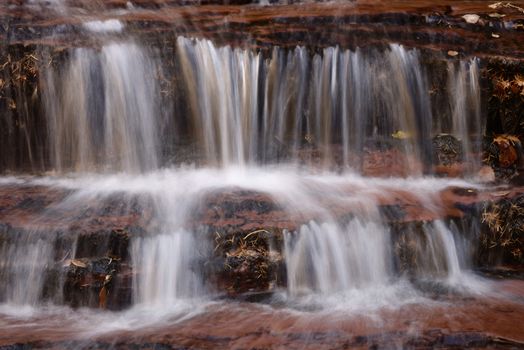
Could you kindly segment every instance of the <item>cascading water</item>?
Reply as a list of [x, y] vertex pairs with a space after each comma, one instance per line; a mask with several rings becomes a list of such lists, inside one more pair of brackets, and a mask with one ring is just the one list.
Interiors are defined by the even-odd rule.
[[[74, 192], [64, 205], [81, 208], [96, 196], [107, 198], [117, 194], [146, 196], [151, 199], [154, 223], [132, 238], [130, 249], [133, 278], [133, 304], [157, 310], [182, 300], [209, 297], [215, 293], [200, 265], [212, 256], [207, 229], [191, 227], [194, 213], [205, 195], [224, 188], [239, 188], [267, 194], [286, 211], [308, 219], [295, 231], [284, 233], [282, 249], [285, 261], [287, 294], [291, 300], [312, 294], [324, 296], [358, 290], [378, 289], [404, 279], [395, 269], [392, 232], [380, 212], [381, 198], [395, 196], [392, 190], [401, 191], [413, 181], [422, 197], [421, 203], [431, 212], [438, 212], [441, 204], [434, 197], [438, 191], [452, 184], [453, 180], [439, 180], [425, 184], [423, 178], [371, 180], [356, 174], [361, 171], [363, 152], [374, 147], [398, 147], [405, 156], [402, 166], [410, 176], [420, 176], [430, 154], [431, 135], [448, 132], [458, 135], [468, 156], [476, 151], [472, 137], [477, 137], [481, 130], [468, 127], [462, 118], [465, 114], [480, 126], [478, 60], [449, 65], [450, 104], [443, 107], [451, 118], [448, 126], [437, 123], [429, 91], [430, 81], [418, 52], [393, 43], [383, 51], [358, 49], [354, 51], [331, 47], [313, 54], [303, 47], [287, 50], [275, 48], [268, 57], [254, 50], [217, 47], [210, 41], [178, 37], [177, 45], [180, 75], [175, 91], [189, 107], [189, 136], [163, 130], [163, 119], [170, 111], [162, 110], [159, 85], [155, 78], [161, 70], [160, 62], [136, 43], [104, 43], [98, 48], [70, 49], [67, 63], [61, 68], [47, 67], [42, 81], [44, 106], [47, 121], [51, 169], [60, 174], [73, 172], [76, 180], [48, 179], [51, 185]], [[42, 293], [41, 273], [49, 260], [48, 247], [37, 252], [32, 244], [22, 248], [4, 243], [1, 265], [9, 284], [2, 289], [2, 302], [37, 305]], [[458, 281], [462, 272], [453, 236], [444, 223], [439, 221], [423, 227], [419, 252], [422, 262], [418, 274]], [[185, 138], [196, 144], [197, 152], [191, 168], [175, 167], [162, 170], [174, 139]], [[98, 32], [123, 30], [117, 22], [88, 24], [86, 29]], [[339, 219], [334, 214], [333, 203], [351, 209], [351, 218]], [[34, 276], [30, 292], [21, 292], [24, 288], [22, 275]], [[105, 173], [91, 180], [85, 173]], [[31, 257], [20, 264], [22, 254]], [[343, 172], [335, 174], [329, 171], [342, 168]]]
[[[3, 242], [0, 245], [0, 251], [2, 258], [0, 262], [0, 276], [4, 282], [0, 288], [0, 299], [12, 307], [32, 306], [40, 304], [42, 290], [45, 280], [47, 268], [53, 263], [53, 248], [51, 242], [45, 239], [32, 237], [17, 237], [10, 242]], [[38, 237], [38, 233], [34, 232], [31, 234]]]
[[68, 64], [61, 72], [51, 68], [46, 72], [45, 81], [44, 99], [49, 128], [50, 150], [53, 167], [60, 171], [93, 171], [99, 169], [103, 171], [129, 171], [134, 172], [155, 169], [158, 165], [158, 132], [157, 119], [160, 115], [159, 109], [157, 84], [155, 80], [155, 64], [138, 45], [130, 43], [111, 43], [103, 46], [99, 51], [87, 48], [73, 49]]
[[449, 66], [448, 69], [454, 74], [449, 74], [448, 81], [449, 100], [451, 104], [452, 122], [451, 134], [457, 135], [462, 144], [466, 162], [471, 169], [477, 169], [480, 163], [477, 155], [481, 152], [481, 143], [477, 136], [484, 134], [483, 125], [481, 120], [480, 101], [480, 93], [478, 60], [473, 59], [468, 62], [460, 62], [458, 67]]
[[168, 348], [259, 349], [410, 348], [509, 347], [524, 339], [519, 327], [523, 311], [521, 281], [510, 281], [506, 276], [520, 276], [521, 247], [519, 223], [524, 215], [524, 194], [518, 184], [502, 185], [501, 178], [521, 172], [520, 128], [507, 127], [507, 116], [521, 105], [523, 51], [517, 44], [524, 15], [516, 3], [448, 2], [292, 2], [262, 3], [199, 1], [6, 0], [0, 3], [0, 348]]
[[391, 264], [390, 239], [388, 230], [379, 223], [371, 222], [364, 222], [358, 219], [353, 219], [346, 225], [338, 225], [334, 223], [324, 223], [320, 225], [315, 222], [302, 226], [296, 234], [296, 239], [289, 233], [285, 235], [286, 247], [286, 255], [289, 293], [293, 296], [298, 296], [315, 292], [323, 294], [332, 294], [338, 292], [370, 286], [386, 285], [391, 275]]
[[359, 163], [354, 161], [354, 155], [360, 155], [367, 141], [372, 140], [385, 142], [397, 133], [405, 153], [410, 155], [406, 166], [408, 173], [417, 174], [421, 169], [414, 162], [424, 162], [430, 155], [431, 136], [443, 132], [455, 134], [461, 140], [468, 154], [477, 150], [471, 147], [471, 136], [481, 134], [480, 108], [477, 61], [461, 62], [457, 74], [451, 63], [449, 70], [451, 108], [441, 113], [451, 114], [451, 126], [443, 125], [433, 117], [428, 78], [416, 50], [408, 50], [397, 44], [382, 52], [349, 51], [329, 47], [311, 57], [306, 49], [299, 47], [292, 51], [274, 49], [270, 58], [264, 61], [261, 53], [227, 47], [216, 47], [208, 40], [192, 40], [179, 37], [178, 46], [197, 131], [196, 137], [209, 163], [222, 165], [254, 163], [297, 162], [308, 145], [320, 153], [320, 166], [329, 167], [336, 163], [359, 169]]

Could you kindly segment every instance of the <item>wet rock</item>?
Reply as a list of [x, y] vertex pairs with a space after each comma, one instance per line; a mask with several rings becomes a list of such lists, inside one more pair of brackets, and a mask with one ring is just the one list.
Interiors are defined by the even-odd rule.
[[462, 177], [467, 166], [468, 165], [463, 163], [464, 157], [462, 143], [455, 136], [448, 134], [439, 134], [432, 139], [433, 155], [433, 171], [437, 176], [454, 177]]
[[274, 233], [264, 229], [260, 229], [251, 232], [226, 234], [215, 233], [214, 261], [213, 266], [214, 271], [210, 270], [212, 279], [216, 281], [218, 290], [223, 291], [230, 297], [237, 297], [243, 294], [264, 293], [273, 292], [276, 288], [285, 284], [285, 268], [282, 253], [281, 233]]
[[494, 279], [522, 280], [524, 280], [524, 268], [521, 266], [510, 266], [498, 265], [496, 266], [483, 266], [476, 269], [476, 272], [486, 277]]
[[[422, 164], [413, 157], [396, 147], [382, 150], [378, 149], [365, 149], [363, 157], [362, 172], [363, 176], [384, 177], [388, 177], [393, 176], [404, 177], [422, 172]], [[407, 163], [411, 166], [406, 166]]]
[[506, 181], [516, 178], [519, 174], [520, 163], [522, 162], [522, 147], [519, 137], [508, 135], [501, 135], [494, 137], [491, 141], [487, 141], [487, 145], [485, 148], [484, 162], [493, 168], [496, 179]]
[[463, 155], [462, 144], [457, 138], [452, 135], [448, 134], [439, 134], [433, 138], [432, 142], [433, 146], [433, 154], [436, 165], [450, 166], [453, 164], [461, 162], [463, 159]]
[[[124, 295], [126, 289], [130, 289], [132, 285], [121, 285], [123, 284], [121, 279], [117, 281], [117, 276], [122, 270], [121, 265], [119, 261], [111, 258], [101, 258], [90, 260], [85, 259], [79, 260], [65, 261], [65, 280], [63, 288], [64, 301], [73, 307], [78, 307], [82, 306], [118, 309], [124, 306], [128, 306], [129, 298]], [[112, 294], [120, 295], [118, 298], [113, 298]]]

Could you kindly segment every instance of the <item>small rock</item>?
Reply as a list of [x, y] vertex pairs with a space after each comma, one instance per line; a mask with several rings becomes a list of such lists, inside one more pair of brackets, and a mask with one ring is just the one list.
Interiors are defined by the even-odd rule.
[[466, 22], [471, 24], [475, 24], [479, 21], [480, 17], [479, 15], [473, 14], [465, 14], [467, 15], [463, 15], [462, 17]]
[[483, 183], [487, 183], [494, 182], [495, 180], [495, 173], [493, 169], [489, 166], [484, 166], [479, 170], [478, 177], [479, 182]]
[[516, 163], [518, 158], [518, 154], [516, 144], [520, 145], [520, 141], [515, 137], [502, 135], [495, 138], [493, 142], [498, 145], [499, 151], [499, 155], [498, 160], [501, 167], [507, 168]]

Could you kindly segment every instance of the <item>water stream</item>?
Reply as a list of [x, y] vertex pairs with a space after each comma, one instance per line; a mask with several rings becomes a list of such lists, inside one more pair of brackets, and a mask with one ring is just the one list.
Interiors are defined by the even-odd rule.
[[[401, 274], [396, 267], [392, 227], [381, 211], [382, 203], [406, 192], [418, 199], [427, 212], [441, 218], [444, 208], [438, 193], [451, 186], [479, 188], [472, 176], [461, 179], [434, 178], [430, 165], [432, 136], [448, 132], [460, 141], [471, 175], [480, 164], [478, 140], [483, 133], [479, 78], [479, 58], [447, 61], [447, 104], [437, 106], [431, 94], [434, 78], [421, 52], [394, 43], [382, 49], [348, 49], [329, 47], [314, 51], [301, 45], [291, 50], [275, 47], [268, 53], [252, 49], [217, 46], [209, 40], [177, 37], [176, 55], [168, 57], [144, 44], [130, 40], [105, 39], [105, 34], [120, 33], [126, 28], [117, 20], [83, 22], [83, 29], [101, 36], [95, 46], [68, 49], [63, 64], [43, 67], [40, 84], [47, 136], [48, 172], [40, 177], [21, 174], [0, 179], [1, 186], [43, 186], [68, 192], [31, 222], [20, 223], [20, 236], [0, 242], [0, 311], [22, 317], [22, 308], [71, 316], [62, 308], [63, 297], [43, 295], [51, 267], [77, 259], [78, 240], [72, 240], [69, 255], [63, 257], [57, 235], [75, 226], [67, 217], [68, 209], [88, 213], [90, 203], [119, 197], [127, 206], [123, 213], [133, 215], [131, 202], [137, 198], [151, 211], [154, 223], [130, 238], [130, 267], [134, 269], [131, 308], [122, 315], [81, 311], [101, 324], [89, 327], [90, 331], [124, 329], [194, 315], [213, 303], [221, 292], [207, 279], [203, 263], [213, 258], [212, 233], [207, 228], [193, 224], [194, 216], [209, 194], [232, 189], [267, 194], [287, 215], [305, 218], [296, 229], [282, 230], [282, 239], [286, 284], [277, 291], [287, 307], [301, 309], [305, 306], [351, 310], [356, 308], [397, 307], [409, 303], [431, 303], [409, 277]], [[484, 291], [468, 270], [469, 251], [457, 243], [458, 227], [443, 220], [424, 222], [414, 241], [420, 260], [415, 277], [468, 293]], [[405, 177], [382, 177], [366, 176], [366, 156], [376, 151], [399, 152], [392, 162]], [[177, 111], [166, 100], [161, 81], [169, 59], [178, 63], [177, 79], [172, 91], [185, 108]], [[36, 227], [53, 215], [65, 217], [55, 232], [44, 233], [23, 227]], [[337, 216], [337, 208], [347, 208], [352, 216], [342, 218]], [[180, 120], [185, 128], [175, 128], [168, 120]], [[186, 155], [183, 161], [173, 161], [181, 153]]]

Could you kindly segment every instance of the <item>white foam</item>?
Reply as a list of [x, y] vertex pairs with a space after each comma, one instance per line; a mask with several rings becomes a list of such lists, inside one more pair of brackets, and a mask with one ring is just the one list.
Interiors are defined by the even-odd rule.
[[84, 28], [92, 32], [101, 33], [121, 32], [124, 28], [124, 24], [120, 21], [115, 19], [108, 20], [103, 20], [105, 21], [97, 20], [91, 21], [83, 23]]

